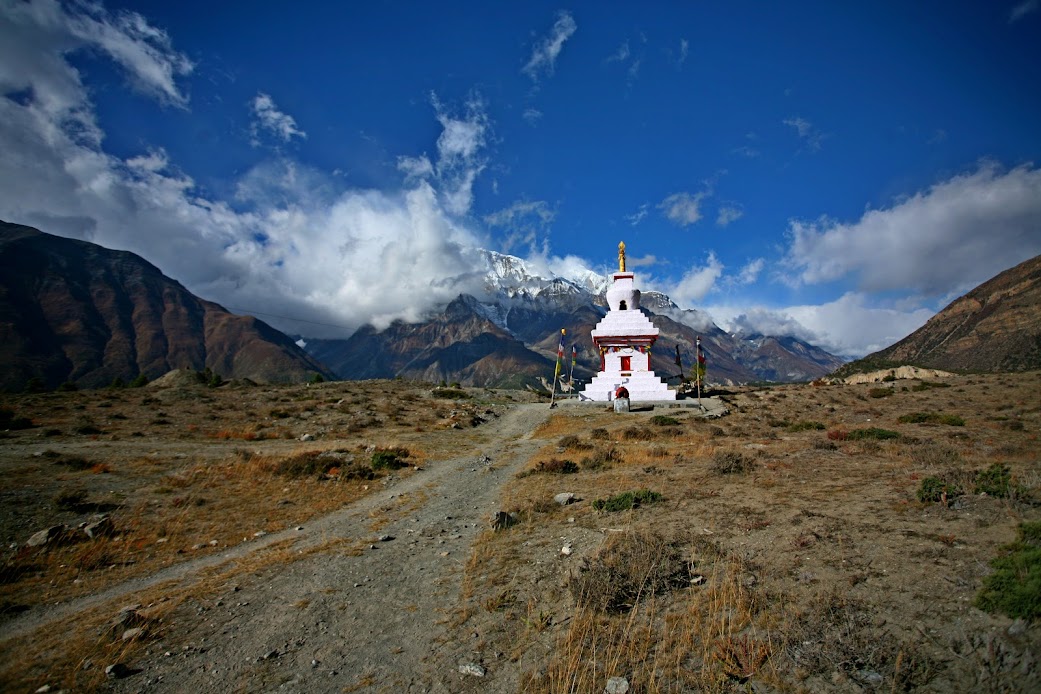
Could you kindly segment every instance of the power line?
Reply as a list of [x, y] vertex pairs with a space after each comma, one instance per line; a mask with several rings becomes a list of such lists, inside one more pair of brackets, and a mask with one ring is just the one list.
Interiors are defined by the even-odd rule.
[[354, 328], [336, 324], [332, 324], [296, 318], [274, 314], [256, 311], [250, 309], [225, 306], [226, 310], [237, 311], [252, 315], [266, 316], [270, 317], [328, 327], [340, 328], [347, 330], [354, 330]]

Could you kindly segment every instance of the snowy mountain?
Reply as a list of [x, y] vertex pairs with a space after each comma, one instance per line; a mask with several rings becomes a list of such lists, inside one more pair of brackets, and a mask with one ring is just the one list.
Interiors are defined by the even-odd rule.
[[[402, 377], [494, 387], [533, 384], [552, 371], [561, 329], [566, 329], [566, 347], [577, 349], [576, 378], [588, 381], [600, 367], [589, 333], [606, 312], [605, 292], [611, 279], [586, 270], [573, 277], [546, 277], [521, 258], [485, 250], [480, 257], [487, 265], [481, 298], [463, 294], [421, 323], [407, 324], [399, 321], [380, 331], [366, 325], [346, 340], [308, 340], [307, 350], [344, 378]], [[803, 381], [826, 375], [842, 363], [840, 359], [795, 338], [754, 336], [747, 340], [723, 331], [703, 312], [681, 309], [665, 294], [648, 290], [642, 294], [642, 307], [662, 333], [652, 355], [652, 364], [659, 375], [678, 381], [679, 369], [675, 363], [677, 347], [686, 372], [694, 360], [694, 341], [699, 335], [710, 358], [708, 381], [727, 384], [761, 381]]]

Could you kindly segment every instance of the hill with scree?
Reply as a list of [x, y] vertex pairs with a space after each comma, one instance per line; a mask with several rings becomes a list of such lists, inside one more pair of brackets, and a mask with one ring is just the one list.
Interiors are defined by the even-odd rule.
[[254, 317], [232, 315], [217, 304], [196, 297], [158, 269], [133, 253], [109, 250], [95, 244], [50, 235], [30, 227], [0, 221], [0, 360], [5, 365], [0, 375], [0, 390], [21, 390], [31, 378], [38, 378], [49, 388], [70, 381], [82, 387], [103, 387], [118, 379], [129, 381], [142, 374], [153, 380], [173, 369], [209, 369], [227, 378], [246, 378], [263, 382], [301, 382], [317, 373], [329, 378], [333, 375], [283, 334]]
[[844, 366], [835, 372], [835, 377], [907, 364], [945, 370], [987, 372], [1014, 372], [1041, 369], [1041, 256], [1037, 256], [1001, 273], [954, 301], [928, 321], [923, 327], [892, 346]]

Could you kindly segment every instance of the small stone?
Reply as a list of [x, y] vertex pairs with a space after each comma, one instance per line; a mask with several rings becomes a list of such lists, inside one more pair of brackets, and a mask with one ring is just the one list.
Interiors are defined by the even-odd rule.
[[630, 685], [626, 678], [622, 677], [612, 677], [608, 679], [604, 692], [604, 694], [625, 694], [629, 691]]
[[111, 535], [115, 530], [114, 525], [111, 519], [108, 515], [99, 515], [91, 518], [83, 528], [83, 532], [92, 539]]
[[32, 547], [42, 546], [54, 542], [58, 542], [67, 536], [71, 529], [67, 526], [62, 524], [53, 526], [35, 533], [30, 537], [26, 544], [27, 546]]
[[1024, 633], [1026, 629], [1026, 622], [1022, 618], [1018, 618], [1007, 628], [1007, 633], [1011, 636], [1018, 636]]
[[882, 684], [884, 678], [880, 673], [869, 670], [861, 670], [856, 673], [856, 678], [862, 682], [871, 686], [877, 686]]
[[34, 690], [37, 694], [41, 694], [46, 693], [51, 691], [51, 687], [48, 683]]
[[209, 543], [210, 546], [216, 546], [218, 545], [218, 541], [216, 540], [211, 540]]
[[485, 668], [478, 664], [474, 663], [467, 663], [458, 667], [459, 672], [463, 674], [478, 677], [484, 677], [486, 673]]
[[511, 527], [515, 525], [519, 522], [516, 514], [500, 511], [495, 514], [492, 524], [492, 526], [495, 531], [503, 530]]
[[314, 441], [315, 437], [311, 434], [305, 434], [301, 436], [300, 436], [299, 440], [302, 442], [307, 442]]
[[123, 663], [117, 662], [106, 667], [105, 672], [106, 676], [111, 679], [122, 679], [136, 673], [136, 672]]
[[560, 554], [564, 556], [570, 556], [573, 551], [572, 545], [568, 544], [561, 547]]
[[571, 492], [563, 492], [555, 495], [553, 500], [561, 506], [568, 505], [575, 502], [576, 498], [575, 494]]
[[258, 531], [253, 534], [253, 537], [258, 538], [265, 536], [268, 534], [266, 531], [260, 530], [262, 531]]
[[396, 538], [393, 536], [388, 534], [384, 534], [379, 536], [378, 539], [379, 542], [388, 542], [393, 540]]
[[144, 636], [146, 629], [143, 627], [133, 627], [135, 628], [126, 629], [121, 636], [121, 641], [131, 641]]

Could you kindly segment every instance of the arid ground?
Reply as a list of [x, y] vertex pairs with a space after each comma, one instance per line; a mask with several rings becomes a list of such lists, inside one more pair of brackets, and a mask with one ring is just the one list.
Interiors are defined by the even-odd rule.
[[[802, 385], [734, 388], [714, 394], [727, 415], [708, 419], [693, 407], [661, 405], [619, 415], [602, 405], [564, 403], [555, 408], [530, 392], [448, 388], [400, 381], [344, 382], [282, 387], [230, 384], [215, 389], [176, 379], [169, 386], [0, 397], [0, 535], [5, 543], [0, 589], [0, 687], [5, 691], [48, 691], [561, 692], [623, 691], [636, 692], [1040, 691], [1041, 677], [1038, 594], [1001, 581], [993, 560], [1036, 545], [1041, 511], [1041, 372], [853, 385]], [[1018, 569], [1022, 581], [1037, 580], [1037, 557]]]

